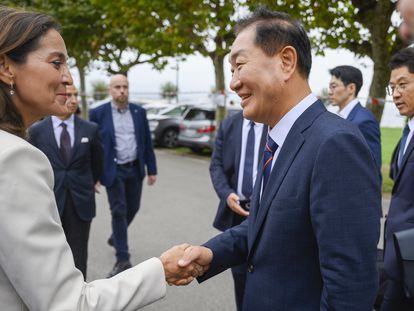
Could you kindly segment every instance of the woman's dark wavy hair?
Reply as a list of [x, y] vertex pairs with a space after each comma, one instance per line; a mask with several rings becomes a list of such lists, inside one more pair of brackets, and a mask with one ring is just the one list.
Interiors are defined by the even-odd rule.
[[[18, 64], [25, 64], [28, 54], [38, 48], [40, 39], [49, 29], [54, 29], [60, 32], [61, 28], [57, 21], [53, 17], [40, 13], [32, 12], [9, 8], [0, 6], [0, 55], [5, 55]], [[25, 125], [21, 114], [13, 103], [10, 93], [10, 86], [0, 80], [0, 129], [22, 137], [25, 137]]]

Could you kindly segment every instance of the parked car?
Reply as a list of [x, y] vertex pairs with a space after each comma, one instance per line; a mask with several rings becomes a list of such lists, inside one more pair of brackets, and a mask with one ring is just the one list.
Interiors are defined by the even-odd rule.
[[152, 118], [152, 117], [157, 115], [163, 110], [167, 108], [171, 107], [171, 105], [164, 103], [149, 103], [142, 106], [146, 111], [147, 115], [147, 118]]
[[205, 148], [212, 149], [214, 145], [215, 131], [216, 126], [215, 117], [215, 109], [211, 106], [202, 106], [198, 107], [193, 107], [187, 110], [180, 124], [180, 129], [178, 137], [178, 145], [188, 147], [194, 152], [199, 153]]
[[179, 125], [183, 115], [188, 108], [193, 105], [188, 104], [182, 105], [170, 106], [159, 111], [156, 115], [152, 114], [147, 116], [148, 118], [151, 134], [154, 144], [169, 148], [173, 148], [177, 146], [177, 142], [179, 129]]
[[[195, 106], [187, 110], [180, 124], [180, 129], [178, 137], [178, 145], [188, 147], [194, 152], [199, 153], [205, 148], [212, 150], [214, 146], [216, 131], [215, 110], [214, 106]], [[233, 115], [241, 110], [241, 108], [232, 108], [227, 109], [227, 117]]]

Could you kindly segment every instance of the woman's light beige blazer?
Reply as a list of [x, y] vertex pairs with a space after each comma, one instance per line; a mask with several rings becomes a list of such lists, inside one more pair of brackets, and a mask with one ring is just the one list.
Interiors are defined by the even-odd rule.
[[96, 310], [103, 311], [134, 310], [162, 298], [166, 291], [164, 272], [161, 262], [156, 258], [150, 259], [112, 278], [85, 283], [81, 272], [75, 268], [72, 255], [60, 223], [53, 192], [53, 174], [52, 169], [45, 155], [21, 138], [0, 130], [0, 310], [8, 311], [23, 310], [39, 311]]

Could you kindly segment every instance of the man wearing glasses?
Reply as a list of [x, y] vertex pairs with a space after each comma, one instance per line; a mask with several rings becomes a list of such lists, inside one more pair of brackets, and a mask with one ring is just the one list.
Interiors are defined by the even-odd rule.
[[408, 122], [403, 131], [403, 135], [394, 152], [392, 157], [390, 175], [394, 182], [391, 201], [387, 221], [385, 235], [386, 243], [384, 261], [384, 267], [388, 280], [381, 311], [392, 311], [396, 310], [403, 311], [414, 310], [414, 298], [407, 298], [404, 292], [402, 273], [399, 266], [394, 246], [393, 233], [408, 229], [414, 228], [414, 193], [413, 189], [414, 181], [414, 141], [413, 137], [414, 123], [414, 48], [405, 48], [394, 55], [391, 59], [389, 65], [391, 71], [390, 82], [388, 90], [400, 114], [408, 118]]

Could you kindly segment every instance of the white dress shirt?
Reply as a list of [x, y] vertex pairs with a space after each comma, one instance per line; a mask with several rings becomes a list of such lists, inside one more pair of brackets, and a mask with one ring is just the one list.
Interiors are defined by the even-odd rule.
[[411, 140], [413, 136], [414, 124], [414, 118], [412, 118], [407, 122], [409, 123], [407, 123], [410, 130], [409, 134], [408, 134], [404, 149], [403, 155], [404, 155]]
[[60, 147], [60, 139], [62, 131], [62, 126], [60, 126], [62, 122], [66, 124], [68, 133], [69, 133], [71, 146], [72, 148], [74, 145], [74, 140], [75, 136], [74, 131], [75, 133], [74, 126], [74, 115], [72, 114], [69, 118], [63, 121], [57, 117], [52, 115], [52, 119], [54, 134], [58, 147], [59, 149]]
[[273, 157], [272, 164], [272, 169], [275, 162], [283, 146], [285, 140], [296, 120], [300, 117], [303, 112], [310, 107], [313, 103], [317, 101], [317, 98], [315, 94], [311, 93], [296, 105], [287, 113], [283, 116], [281, 120], [271, 129], [269, 129], [269, 134], [272, 139], [277, 143], [278, 147]]
[[359, 102], [359, 101], [356, 97], [355, 99], [348, 103], [342, 110], [338, 111], [337, 115], [343, 118], [343, 119], [347, 119], [350, 113], [353, 109]]
[[[246, 199], [242, 192], [242, 186], [244, 170], [244, 166], [246, 150], [246, 146], [248, 137], [248, 134], [250, 130], [250, 120], [243, 118], [242, 132], [241, 151], [240, 157], [238, 177], [237, 190], [237, 194], [242, 201]], [[252, 188], [255, 183], [257, 172], [259, 157], [259, 148], [261, 140], [263, 129], [263, 124], [259, 123], [255, 123], [254, 129], [255, 137], [255, 144], [254, 148], [255, 148], [253, 167], [253, 179], [252, 177], [253, 183]]]

